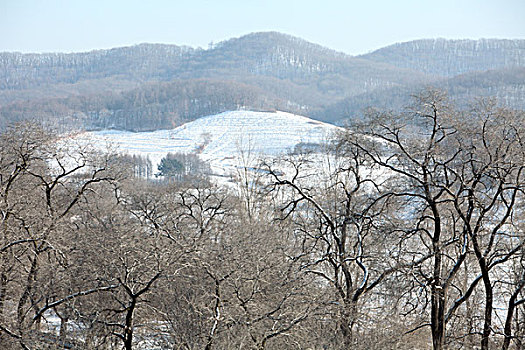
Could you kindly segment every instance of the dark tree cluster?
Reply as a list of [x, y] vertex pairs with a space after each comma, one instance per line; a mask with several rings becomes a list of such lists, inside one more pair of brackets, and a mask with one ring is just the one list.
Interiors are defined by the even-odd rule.
[[158, 167], [157, 177], [162, 177], [167, 180], [188, 181], [206, 181], [207, 177], [211, 174], [211, 170], [209, 164], [201, 160], [197, 154], [189, 153], [190, 154], [180, 153], [168, 153], [161, 161]]

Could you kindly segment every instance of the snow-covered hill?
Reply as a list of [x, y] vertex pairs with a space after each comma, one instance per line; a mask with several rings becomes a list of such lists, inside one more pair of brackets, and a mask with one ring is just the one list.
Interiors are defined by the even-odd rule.
[[281, 112], [230, 111], [215, 115], [204, 117], [171, 130], [165, 130], [135, 133], [131, 132], [108, 130], [83, 133], [81, 138], [92, 142], [98, 149], [105, 149], [109, 145], [124, 153], [148, 156], [151, 160], [155, 170], [161, 158], [170, 152], [197, 153], [202, 160], [209, 162], [214, 173], [221, 175], [228, 175], [233, 168], [239, 166], [239, 157], [241, 153], [249, 154], [251, 158], [269, 156], [275, 156], [293, 151], [298, 144], [308, 145], [324, 143], [336, 131], [338, 127], [297, 115]]

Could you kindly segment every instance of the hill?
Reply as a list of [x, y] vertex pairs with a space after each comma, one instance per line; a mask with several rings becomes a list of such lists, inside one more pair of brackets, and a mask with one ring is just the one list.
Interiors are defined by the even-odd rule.
[[320, 120], [333, 122], [358, 115], [365, 107], [393, 102], [389, 107], [396, 108], [397, 98], [428, 85], [443, 87], [451, 93], [469, 97], [473, 94], [496, 96], [513, 106], [521, 107], [525, 98], [520, 81], [525, 40], [423, 40], [393, 45], [362, 56], [354, 57], [313, 44], [299, 38], [275, 32], [249, 34], [213, 45], [205, 50], [173, 45], [147, 44], [81, 53], [26, 54], [14, 53], [0, 53], [0, 127], [19, 120], [32, 119], [63, 130], [112, 128], [137, 131], [170, 128], [203, 116], [237, 109], [266, 110], [281, 110], [310, 116]]
[[525, 67], [525, 40], [507, 40], [497, 39], [463, 40], [427, 39], [395, 44], [378, 50], [371, 53], [359, 56], [364, 59], [389, 64], [401, 68], [409, 68], [425, 73], [448, 77], [475, 71], [482, 71], [513, 67]]
[[[477, 98], [495, 98], [500, 105], [519, 110], [525, 110], [525, 67], [516, 67], [493, 70], [471, 72], [434, 82], [433, 87], [446, 91], [459, 107], [466, 107]], [[331, 115], [334, 119], [326, 119], [327, 121], [338, 124], [343, 124], [352, 119], [359, 118], [368, 107], [372, 107], [385, 110], [400, 110], [409, 103], [411, 96], [426, 86], [417, 85], [410, 87], [395, 87], [388, 89], [378, 90], [346, 98], [328, 106], [317, 115], [311, 117], [324, 118]]]
[[124, 153], [151, 158], [155, 170], [163, 157], [168, 153], [197, 153], [201, 159], [210, 163], [215, 174], [228, 175], [239, 163], [239, 158], [243, 152], [244, 157], [256, 158], [264, 156], [274, 156], [296, 151], [303, 146], [312, 150], [325, 142], [340, 128], [305, 117], [283, 112], [228, 111], [220, 114], [208, 116], [185, 124], [174, 129], [135, 133], [126, 131], [106, 130], [87, 132], [77, 135], [79, 139], [89, 142], [99, 149], [104, 149], [109, 145]]

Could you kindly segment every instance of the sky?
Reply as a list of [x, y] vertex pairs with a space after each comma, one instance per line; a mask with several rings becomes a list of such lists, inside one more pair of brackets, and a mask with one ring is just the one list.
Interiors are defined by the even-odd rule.
[[211, 44], [253, 32], [276, 31], [292, 35], [352, 55], [363, 54], [394, 43], [426, 38], [468, 39], [493, 38], [525, 39], [525, 0], [283, 0], [0, 0], [0, 51], [39, 52], [76, 52], [132, 45], [146, 42], [172, 44], [206, 48]]

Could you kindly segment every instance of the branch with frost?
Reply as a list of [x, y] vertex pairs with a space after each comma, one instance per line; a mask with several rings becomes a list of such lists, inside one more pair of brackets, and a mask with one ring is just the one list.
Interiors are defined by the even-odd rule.
[[105, 291], [117, 288], [119, 285], [111, 285], [109, 286], [99, 287], [71, 294], [63, 298], [50, 303], [47, 300], [45, 306], [39, 309], [33, 318], [33, 322], [42, 316], [44, 312], [50, 309], [60, 305], [66, 302], [81, 296], [85, 296], [91, 294], [102, 291]]
[[35, 242], [41, 239], [22, 239], [20, 240], [14, 241], [6, 245], [2, 248], [1, 247], [0, 252], [4, 252], [10, 248], [14, 246], [19, 244]]

